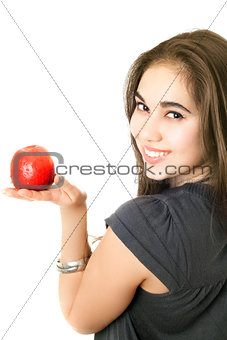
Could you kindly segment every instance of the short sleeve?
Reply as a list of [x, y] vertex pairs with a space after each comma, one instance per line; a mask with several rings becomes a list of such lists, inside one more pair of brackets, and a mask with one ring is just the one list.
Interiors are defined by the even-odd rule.
[[104, 219], [106, 224], [106, 229], [109, 225], [113, 231], [118, 237], [137, 258], [145, 266], [172, 292], [176, 291], [185, 286], [185, 274], [181, 269], [185, 261], [184, 251], [182, 248], [182, 243], [179, 237], [179, 233], [175, 226], [167, 204], [154, 196], [141, 196], [124, 203], [110, 216]]

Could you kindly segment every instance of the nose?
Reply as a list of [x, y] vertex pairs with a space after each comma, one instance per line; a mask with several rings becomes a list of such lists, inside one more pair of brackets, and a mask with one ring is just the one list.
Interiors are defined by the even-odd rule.
[[149, 142], [157, 142], [161, 140], [162, 138], [161, 132], [160, 129], [160, 119], [157, 114], [158, 113], [153, 112], [149, 117], [146, 117], [146, 118], [141, 125], [139, 135], [141, 140]]

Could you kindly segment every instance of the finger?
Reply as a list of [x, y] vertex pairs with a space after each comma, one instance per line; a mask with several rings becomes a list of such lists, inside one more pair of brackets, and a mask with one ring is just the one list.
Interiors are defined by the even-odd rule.
[[81, 199], [82, 194], [81, 191], [75, 184], [73, 185], [68, 181], [64, 178], [64, 183], [61, 188], [68, 196], [71, 200], [73, 202], [75, 202]]
[[[65, 176], [59, 176], [57, 173], [54, 178], [54, 183], [58, 186], [58, 185], [61, 179], [62, 181], [63, 179], [63, 184], [60, 186], [59, 187], [60, 188], [64, 190], [64, 191], [68, 193], [68, 192], [73, 190], [74, 186], [63, 177]], [[53, 190], [55, 189], [50, 189]]]
[[18, 194], [18, 190], [13, 188], [6, 188], [2, 190], [1, 189], [1, 193], [2, 193], [7, 196], [10, 197], [19, 199], [21, 200], [32, 201], [34, 201], [28, 198], [22, 197], [19, 195]]
[[58, 184], [60, 180], [60, 177], [57, 173], [54, 178], [54, 183], [57, 185]]
[[22, 189], [18, 190], [18, 195], [23, 197], [27, 197], [25, 198], [30, 199], [38, 201], [52, 201], [52, 194], [50, 190], [45, 190], [39, 191], [28, 189]]
[[[81, 193], [81, 192], [80, 188], [75, 185], [76, 184], [71, 184], [68, 180], [67, 181], [65, 177], [64, 179], [64, 182], [61, 188], [69, 194], [71, 193], [75, 195], [76, 194]], [[62, 175], [61, 177], [63, 177]]]
[[35, 200], [24, 197], [20, 197], [19, 195], [17, 196], [8, 196], [16, 199], [27, 201], [30, 202], [35, 202], [33, 201]]

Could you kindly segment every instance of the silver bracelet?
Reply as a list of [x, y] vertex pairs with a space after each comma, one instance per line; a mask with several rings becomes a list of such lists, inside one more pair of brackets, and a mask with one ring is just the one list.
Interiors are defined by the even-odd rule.
[[76, 261], [71, 262], [67, 262], [61, 263], [59, 258], [58, 260], [57, 263], [57, 270], [62, 273], [70, 273], [78, 271], [83, 271], [85, 268], [88, 262], [88, 261], [92, 254], [92, 252], [90, 252], [90, 254], [86, 257]]

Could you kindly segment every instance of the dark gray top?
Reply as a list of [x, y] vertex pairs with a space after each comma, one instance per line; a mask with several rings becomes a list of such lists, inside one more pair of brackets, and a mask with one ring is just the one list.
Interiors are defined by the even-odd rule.
[[200, 181], [196, 183], [187, 183], [179, 187], [165, 189], [159, 194], [137, 197], [124, 203], [109, 217], [105, 219], [106, 227], [110, 225], [113, 231], [140, 261], [167, 286], [170, 292], [162, 294], [152, 294], [138, 287], [131, 303], [123, 313], [103, 330], [95, 334], [95, 340], [203, 340], [218, 340], [227, 339], [227, 250], [226, 237], [222, 228], [227, 226], [227, 220], [216, 210], [213, 220], [213, 242], [210, 233], [211, 199], [212, 193], [209, 185]]

